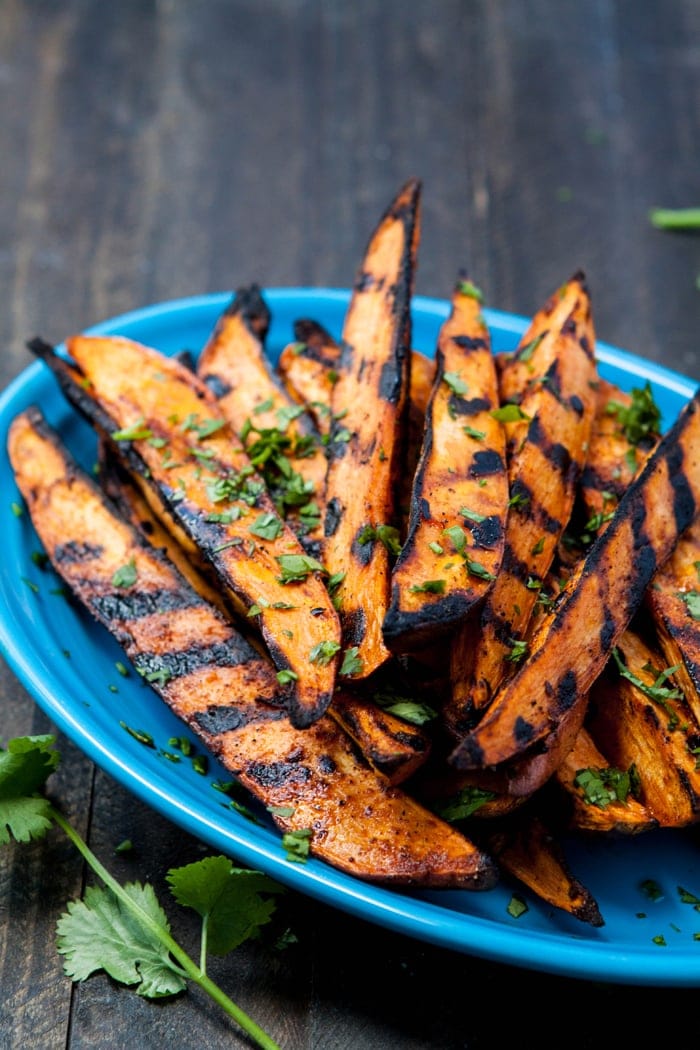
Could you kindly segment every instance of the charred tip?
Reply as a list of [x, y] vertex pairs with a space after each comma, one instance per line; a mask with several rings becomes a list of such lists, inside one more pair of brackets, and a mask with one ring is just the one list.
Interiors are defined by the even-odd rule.
[[33, 354], [43, 360], [54, 356], [56, 351], [53, 345], [40, 337], [34, 337], [27, 341], [25, 345]]
[[583, 269], [579, 269], [575, 271], [570, 279], [570, 283], [577, 283], [585, 294], [590, 295], [587, 279]]
[[448, 764], [454, 768], [463, 771], [483, 768], [483, 751], [476, 739], [472, 736], [467, 736], [455, 747], [448, 757]]
[[261, 292], [260, 287], [256, 282], [238, 289], [229, 305], [225, 311], [225, 316], [240, 316], [249, 331], [262, 341], [266, 338], [270, 326], [271, 314]]
[[334, 344], [335, 340], [333, 338], [324, 326], [314, 319], [306, 318], [301, 318], [294, 321], [293, 326], [293, 332], [296, 340], [303, 343], [316, 342], [327, 344]]
[[333, 695], [333, 690], [326, 693], [322, 693], [314, 697], [314, 703], [303, 702], [297, 694], [292, 694], [288, 700], [288, 714], [291, 725], [295, 728], [300, 730], [307, 729], [315, 723], [323, 716], [330, 705]]

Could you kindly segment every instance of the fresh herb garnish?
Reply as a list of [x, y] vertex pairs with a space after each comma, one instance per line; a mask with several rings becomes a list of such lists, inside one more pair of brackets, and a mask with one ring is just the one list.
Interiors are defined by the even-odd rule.
[[466, 507], [462, 507], [459, 512], [461, 516], [465, 517], [468, 520], [475, 523], [482, 523], [486, 520], [486, 516], [485, 516], [473, 511]]
[[279, 555], [276, 559], [280, 566], [282, 575], [277, 578], [279, 582], [285, 584], [293, 582], [303, 581], [309, 574], [316, 571], [326, 573], [325, 568], [318, 560], [310, 556], [301, 554]]
[[341, 648], [340, 644], [331, 640], [323, 640], [312, 647], [309, 653], [309, 661], [322, 667], [329, 665]]
[[493, 418], [502, 423], [510, 423], [525, 420], [530, 420], [531, 417], [526, 414], [518, 405], [511, 403], [507, 403], [500, 407], [491, 411], [490, 414]]
[[602, 809], [615, 802], [626, 803], [630, 794], [637, 795], [639, 788], [639, 778], [636, 768], [633, 763], [627, 771], [611, 767], [599, 768], [590, 767], [578, 770], [574, 778], [574, 785], [580, 789], [586, 802]]
[[654, 208], [649, 213], [649, 218], [652, 225], [659, 229], [666, 230], [690, 230], [700, 228], [700, 208], [693, 207], [676, 209]]
[[520, 362], [525, 362], [529, 361], [533, 354], [544, 338], [546, 333], [541, 333], [518, 350], [516, 354], [517, 360]]
[[153, 432], [149, 427], [145, 426], [145, 420], [141, 418], [129, 427], [113, 431], [110, 435], [113, 441], [130, 441], [145, 440], [153, 437]]
[[461, 526], [455, 525], [443, 530], [443, 535], [447, 536], [451, 543], [456, 553], [462, 552], [466, 543], [466, 536]]
[[468, 819], [484, 805], [497, 797], [494, 793], [476, 786], [467, 786], [445, 801], [434, 807], [434, 812], [448, 823], [452, 823]]
[[479, 304], [483, 304], [484, 298], [482, 291], [471, 281], [467, 279], [461, 279], [457, 281], [456, 290], [459, 294], [467, 296], [476, 300]]
[[462, 428], [463, 432], [468, 436], [476, 440], [480, 441], [484, 440], [486, 436], [486, 432], [478, 430], [468, 425], [463, 425]]
[[114, 572], [111, 582], [114, 587], [127, 589], [136, 583], [138, 576], [134, 557], [127, 563], [120, 567]]
[[437, 711], [425, 702], [415, 700], [411, 697], [403, 695], [390, 686], [384, 686], [373, 693], [373, 702], [383, 710], [411, 724], [420, 726], [435, 719], [437, 715]]
[[381, 524], [376, 526], [368, 525], [364, 526], [357, 538], [357, 542], [361, 545], [365, 545], [376, 540], [380, 541], [391, 554], [398, 555], [401, 551], [400, 537], [398, 529], [392, 526]]
[[678, 597], [685, 603], [688, 614], [693, 620], [700, 621], [700, 593], [696, 590], [691, 590], [686, 592], [679, 592]]
[[276, 676], [277, 680], [280, 685], [285, 685], [298, 680], [298, 674], [290, 669], [284, 669], [276, 672]]
[[[615, 416], [622, 429], [625, 436], [630, 443], [636, 447], [642, 440], [657, 436], [660, 432], [661, 412], [655, 401], [650, 383], [648, 380], [643, 388], [633, 388], [631, 392], [631, 403], [626, 405], [611, 399], [606, 406], [606, 414]], [[634, 467], [636, 470], [636, 459]]]
[[459, 396], [465, 395], [468, 391], [468, 385], [465, 381], [461, 379], [460, 373], [452, 371], [448, 371], [444, 373], [442, 378], [444, 382], [452, 392]]
[[411, 593], [423, 593], [444, 594], [445, 592], [446, 581], [443, 579], [437, 579], [435, 580], [428, 580], [421, 584], [414, 584], [409, 589]]
[[359, 646], [353, 646], [345, 650], [339, 673], [342, 676], [350, 677], [361, 673], [363, 666], [362, 660], [359, 656]]
[[645, 682], [631, 671], [623, 661], [619, 650], [616, 646], [612, 651], [612, 655], [619, 672], [622, 677], [629, 681], [646, 696], [659, 704], [666, 712], [669, 718], [669, 729], [675, 729], [679, 721], [678, 715], [669, 702], [683, 698], [683, 693], [679, 688], [667, 685], [667, 681], [680, 669], [680, 664], [670, 667], [658, 673], [656, 668], [646, 666], [644, 670], [651, 671], [657, 675], [652, 685]]
[[282, 847], [286, 850], [286, 855], [288, 860], [300, 863], [305, 863], [309, 856], [312, 833], [312, 829], [300, 829], [285, 833], [282, 838]]
[[471, 559], [465, 555], [465, 562], [467, 570], [469, 574], [490, 582], [495, 580], [496, 576], [488, 570], [481, 563]]
[[[224, 955], [258, 933], [275, 911], [275, 897], [285, 890], [261, 872], [235, 868], [227, 857], [215, 856], [169, 871], [166, 879], [178, 904], [194, 909], [202, 918], [202, 953], [197, 964], [171, 935], [170, 924], [151, 884], [134, 882], [120, 885], [92, 852], [80, 835], [43, 793], [45, 782], [60, 762], [53, 735], [10, 739], [6, 749], [0, 748], [0, 845], [14, 840], [21, 843], [40, 838], [54, 825], [63, 831], [104, 885], [87, 887], [82, 900], [71, 901], [57, 923], [57, 949], [64, 958], [64, 972], [75, 981], [82, 981], [101, 970], [147, 999], [160, 999], [182, 993], [191, 979], [264, 1050], [279, 1050], [279, 1046], [206, 975], [206, 953]], [[131, 844], [125, 841], [116, 850], [129, 849]]]
[[278, 516], [272, 512], [266, 512], [260, 514], [256, 519], [249, 527], [248, 531], [252, 534], [263, 539], [270, 540], [274, 540], [278, 538], [282, 532], [284, 527], [282, 522]]

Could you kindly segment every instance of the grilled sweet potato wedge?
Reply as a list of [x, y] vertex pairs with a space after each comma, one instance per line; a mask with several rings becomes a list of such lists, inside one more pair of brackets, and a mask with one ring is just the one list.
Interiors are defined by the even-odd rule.
[[[635, 835], [658, 827], [658, 823], [649, 810], [631, 791], [617, 789], [611, 786], [612, 776], [628, 774], [628, 770], [615, 770], [610, 760], [602, 753], [584, 726], [577, 736], [573, 747], [558, 767], [554, 775], [554, 781], [566, 799], [566, 823], [571, 830], [616, 835]], [[583, 775], [592, 788], [587, 792], [579, 782]]]
[[314, 420], [317, 430], [323, 435], [330, 435], [331, 425], [331, 413], [330, 406], [333, 387], [337, 379], [341, 353], [341, 347], [321, 324], [311, 319], [299, 319], [294, 324], [295, 341], [287, 345], [282, 351], [276, 368], [290, 397], [304, 406]]
[[598, 382], [597, 401], [587, 457], [580, 479], [577, 502], [572, 520], [560, 546], [560, 557], [570, 565], [575, 564], [611, 519], [618, 502], [660, 438], [659, 426], [660, 416], [649, 387], [629, 393], [601, 378]]
[[530, 360], [547, 371], [536, 372], [521, 398], [513, 423], [506, 423], [510, 501], [502, 569], [485, 598], [476, 633], [470, 625], [457, 638], [452, 651], [452, 697], [443, 712], [447, 729], [458, 740], [474, 724], [525, 655], [527, 627], [542, 583], [556, 555], [558, 544], [571, 516], [578, 480], [586, 455], [595, 408], [595, 383], [597, 372], [593, 353], [594, 337], [590, 300], [583, 283], [573, 282], [577, 293], [573, 308], [557, 330], [548, 331], [533, 351]]
[[317, 501], [324, 491], [327, 463], [318, 433], [309, 415], [290, 396], [266, 357], [263, 340], [269, 325], [270, 313], [259, 288], [254, 284], [238, 290], [229, 305], [218, 320], [198, 359], [197, 374], [215, 395], [222, 412], [248, 452], [252, 463], [263, 476], [279, 512], [297, 534], [308, 553], [318, 557], [322, 537], [320, 505]]
[[408, 535], [391, 574], [391, 602], [383, 624], [384, 641], [393, 652], [408, 652], [450, 632], [465, 619], [470, 610], [484, 598], [501, 567], [508, 500], [504, 428], [491, 414], [498, 406], [498, 389], [489, 333], [481, 312], [481, 293], [465, 278], [457, 283], [452, 300], [451, 314], [439, 332], [435, 378], [425, 420], [424, 438], [412, 490]]
[[290, 718], [297, 727], [307, 726], [326, 710], [332, 698], [341, 639], [338, 618], [322, 578], [320, 563], [306, 555], [295, 534], [280, 518], [271, 497], [227, 423], [210, 389], [180, 364], [153, 349], [122, 338], [75, 336], [66, 342], [73, 367], [46, 344], [34, 340], [31, 348], [51, 366], [69, 400], [108, 437], [142, 482], [144, 492], [166, 527], [177, 527], [178, 539], [196, 549], [213, 571], [226, 594], [249, 616], [253, 615], [274, 662], [287, 679]]
[[[576, 306], [582, 294], [587, 297], [588, 293], [584, 274], [579, 271], [549, 297], [533, 316], [515, 351], [509, 354], [498, 355], [496, 363], [499, 376], [500, 400], [505, 403], [518, 403], [537, 377], [545, 374], [556, 358], [559, 332]], [[595, 346], [591, 340], [589, 348], [592, 355]]]
[[675, 677], [696, 720], [700, 723], [700, 517], [697, 517], [681, 537], [669, 560], [656, 574], [646, 594], [646, 604], [652, 614], [659, 644], [668, 665], [677, 667]]
[[561, 844], [537, 813], [518, 814], [517, 818], [503, 822], [502, 826], [488, 836], [486, 840], [497, 863], [539, 897], [553, 906], [594, 927], [604, 926], [604, 920], [594, 896], [572, 872]]
[[404, 447], [410, 373], [411, 300], [419, 233], [420, 182], [412, 180], [403, 187], [373, 231], [356, 281], [343, 328], [343, 350], [338, 381], [334, 386], [331, 406], [335, 422], [330, 436], [326, 497], [324, 558], [329, 574], [339, 580], [337, 595], [344, 645], [357, 647], [361, 669], [356, 677], [367, 677], [390, 657], [381, 630], [390, 599], [390, 556], [376, 529], [395, 528], [395, 493]]
[[[615, 767], [625, 769], [634, 766], [638, 776], [640, 797], [661, 827], [684, 827], [700, 819], [700, 772], [697, 765], [697, 752], [700, 745], [700, 727], [685, 703], [681, 690], [677, 687], [659, 655], [630, 629], [621, 636], [615, 651], [616, 659], [611, 663], [593, 686], [586, 725], [593, 739]], [[619, 661], [620, 671], [615, 665]]]
[[[356, 743], [365, 760], [392, 784], [399, 784], [413, 774], [430, 757], [431, 739], [426, 732], [383, 710], [369, 698], [356, 695], [347, 690], [339, 689], [335, 693], [328, 712]], [[171, 534], [163, 528], [130, 475], [105, 440], [100, 445], [100, 485], [117, 508], [121, 516], [142, 532], [151, 545], [161, 549], [198, 594], [228, 616], [229, 612], [219, 593], [195, 567]], [[259, 641], [250, 631], [243, 631], [252, 645], [263, 651]]]
[[432, 742], [428, 733], [381, 709], [368, 698], [358, 696], [347, 690], [337, 689], [328, 712], [355, 742], [363, 756], [374, 769], [385, 775], [391, 784], [401, 784], [415, 773], [429, 758]]
[[617, 642], [630, 623], [657, 568], [663, 565], [700, 507], [700, 390], [684, 407], [618, 505], [615, 515], [568, 583], [559, 602], [545, 618], [531, 641], [530, 654], [512, 679], [505, 683], [482, 720], [451, 754], [451, 761], [460, 768], [480, 768], [508, 761], [549, 736], [564, 715], [600, 675]]
[[[492, 886], [498, 873], [489, 856], [359, 761], [348, 738], [330, 718], [324, 716], [304, 731], [291, 726], [272, 663], [252, 649], [218, 610], [198, 596], [161, 552], [149, 546], [141, 534], [121, 518], [99, 488], [75, 464], [36, 410], [27, 410], [12, 421], [8, 445], [10, 459], [33, 523], [55, 568], [95, 618], [117, 638], [132, 662], [166, 703], [260, 802], [270, 809], [273, 820], [282, 831], [311, 831], [310, 852], [338, 868], [374, 882], [476, 889]], [[131, 567], [128, 579], [115, 582], [115, 573], [126, 565]]]

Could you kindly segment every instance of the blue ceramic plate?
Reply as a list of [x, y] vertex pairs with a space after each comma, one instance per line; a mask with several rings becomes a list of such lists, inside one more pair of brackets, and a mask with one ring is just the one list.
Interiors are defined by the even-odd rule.
[[[401, 892], [366, 884], [313, 858], [304, 866], [287, 860], [273, 825], [256, 824], [230, 808], [211, 782], [229, 777], [213, 760], [206, 775], [197, 772], [189, 759], [174, 765], [160, 753], [170, 738], [187, 732], [175, 717], [135, 674], [123, 678], [115, 666], [124, 656], [109, 634], [55, 590], [61, 585], [50, 569], [40, 569], [31, 556], [40, 548], [27, 514], [16, 517], [10, 504], [20, 499], [5, 451], [7, 427], [17, 412], [36, 402], [83, 465], [90, 469], [97, 451], [93, 433], [67, 405], [47, 368], [35, 361], [5, 391], [0, 400], [0, 483], [4, 555], [0, 563], [0, 641], [6, 660], [52, 722], [101, 767], [156, 810], [215, 849], [264, 872], [296, 890], [382, 926], [463, 953], [539, 971], [622, 984], [700, 986], [700, 912], [682, 900], [682, 890], [700, 898], [700, 848], [695, 831], [648, 834], [627, 842], [566, 842], [572, 869], [597, 898], [606, 924], [597, 930], [549, 907], [506, 880], [488, 892], [449, 891]], [[230, 296], [218, 294], [162, 303], [101, 323], [91, 333], [125, 335], [168, 353], [200, 350]], [[315, 318], [339, 336], [349, 298], [347, 290], [291, 289], [265, 291], [274, 318], [267, 343], [274, 357], [292, 337], [292, 323], [300, 317]], [[600, 374], [627, 389], [650, 380], [666, 427], [696, 390], [693, 381], [617, 349], [598, 344]], [[415, 298], [413, 346], [432, 355], [439, 326], [449, 311], [446, 301]], [[486, 310], [495, 351], [513, 349], [527, 322], [525, 318]], [[151, 734], [157, 748], [145, 747], [120, 727], [120, 721]], [[507, 911], [515, 890], [527, 901], [528, 911], [516, 920]]]

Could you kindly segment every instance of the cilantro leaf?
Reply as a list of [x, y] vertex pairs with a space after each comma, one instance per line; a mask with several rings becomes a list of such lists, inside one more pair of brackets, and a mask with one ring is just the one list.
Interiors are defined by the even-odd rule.
[[679, 596], [686, 606], [688, 614], [693, 620], [700, 621], [700, 592], [696, 590], [691, 590], [686, 592], [679, 592]]
[[461, 378], [460, 373], [452, 371], [448, 371], [443, 374], [442, 379], [452, 392], [459, 396], [465, 395], [468, 391], [468, 384]]
[[643, 439], [656, 435], [660, 432], [661, 418], [661, 412], [655, 401], [650, 383], [648, 380], [643, 388], [632, 388], [631, 393], [631, 402], [628, 406], [611, 399], [606, 406], [606, 414], [615, 416], [629, 442], [636, 447]]
[[[137, 994], [147, 998], [160, 998], [184, 991], [186, 984], [183, 972], [170, 958], [168, 950], [158, 936], [137, 919], [110, 890], [93, 886], [86, 889], [83, 901], [72, 901], [57, 923], [57, 948], [65, 957], [64, 970], [73, 980], [82, 981], [101, 969], [114, 979], [126, 985], [136, 985]], [[150, 884], [128, 883], [122, 889], [146, 914], [149, 918], [167, 934], [171, 928]]]
[[60, 761], [59, 752], [50, 749], [55, 742], [55, 737], [50, 735], [16, 738], [10, 741], [6, 750], [0, 748], [0, 844], [8, 844], [12, 837], [19, 843], [43, 836], [52, 823], [50, 801], [37, 793]]
[[324, 566], [316, 559], [307, 555], [290, 554], [277, 556], [276, 560], [280, 566], [282, 574], [278, 579], [283, 584], [304, 580], [311, 572], [317, 571], [326, 573]]
[[267, 899], [261, 894], [279, 894], [284, 892], [280, 885], [260, 872], [234, 867], [230, 859], [219, 854], [169, 871], [166, 878], [177, 902], [196, 911], [207, 923], [207, 947], [212, 954], [223, 956], [250, 938], [256, 936], [260, 928], [269, 922], [276, 906], [274, 899]]

